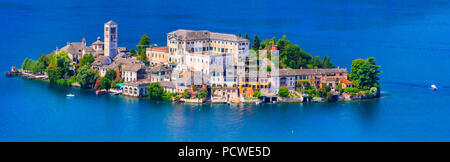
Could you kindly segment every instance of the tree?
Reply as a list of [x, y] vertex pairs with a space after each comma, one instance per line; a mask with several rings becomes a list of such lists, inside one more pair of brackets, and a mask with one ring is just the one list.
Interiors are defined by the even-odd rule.
[[80, 84], [82, 88], [88, 88], [93, 84], [95, 83], [98, 77], [97, 71], [93, 69], [91, 69], [88, 65], [87, 67], [86, 65], [77, 70], [79, 71], [78, 72], [75, 78], [76, 81]]
[[190, 98], [191, 96], [191, 94], [190, 89], [185, 89], [182, 95], [184, 98]]
[[280, 88], [278, 92], [278, 96], [283, 97], [288, 97], [289, 95], [289, 89], [287, 87], [283, 86], [281, 87]]
[[94, 56], [90, 53], [89, 54], [85, 54], [80, 60], [79, 65], [81, 67], [85, 65], [91, 66], [91, 65], [95, 60]]
[[39, 58], [37, 62], [36, 68], [37, 68], [39, 72], [45, 71], [49, 64], [50, 64], [50, 60], [49, 57], [43, 54], [39, 57]]
[[260, 40], [256, 34], [253, 40], [253, 43], [252, 48], [255, 50], [259, 50], [260, 46]]
[[71, 61], [72, 62], [70, 58], [68, 56], [68, 52], [66, 51], [62, 51], [54, 55], [54, 59], [56, 60], [56, 65], [59, 67], [65, 69], [63, 70], [67, 70], [70, 66]]
[[241, 37], [241, 33], [239, 31], [238, 33], [238, 37]]
[[107, 89], [111, 88], [111, 80], [105, 77], [101, 80], [101, 82], [99, 88], [100, 89]]
[[205, 89], [200, 89], [199, 92], [198, 97], [197, 95], [198, 99], [206, 98], [208, 94], [208, 91]]
[[253, 95], [253, 97], [255, 97], [259, 98], [264, 96], [264, 94], [262, 92], [258, 91], [256, 91]]
[[59, 67], [49, 66], [47, 69], [49, 81], [50, 81], [50, 84], [55, 84], [57, 80], [62, 79], [64, 74], [64, 70], [63, 69]]
[[133, 47], [130, 51], [130, 56], [136, 56], [137, 54], [137, 52]]
[[148, 97], [149, 95], [150, 99], [157, 100], [161, 100], [164, 93], [164, 88], [161, 86], [160, 86], [158, 82], [153, 82], [155, 83], [151, 83], [147, 89]]
[[147, 64], [146, 52], [146, 48], [150, 47], [150, 38], [144, 34], [141, 38], [137, 46], [138, 50], [138, 54], [137, 59], [141, 60], [142, 61]]
[[245, 35], [245, 39], [250, 40], [250, 38], [247, 32]]
[[[303, 68], [309, 69], [314, 68], [333, 68], [334, 64], [330, 61], [328, 57], [324, 57], [324, 58], [323, 62], [318, 56], [314, 57], [310, 54], [301, 49], [298, 45], [292, 43], [288, 40], [287, 40], [285, 35], [282, 35], [284, 36], [275, 43], [280, 51], [280, 67], [283, 68], [290, 68], [294, 69]], [[271, 42], [275, 42], [276, 38], [272, 38], [271, 40], [266, 40], [262, 42], [266, 45], [264, 46], [269, 46]]]
[[116, 78], [116, 71], [113, 69], [108, 69], [106, 72], [104, 77], [110, 79], [108, 80], [114, 81]]
[[374, 58], [368, 58], [367, 60], [359, 59], [354, 60], [352, 63], [350, 78], [351, 82], [352, 80], [354, 84], [357, 88], [364, 89], [368, 89], [372, 87], [377, 87], [379, 86], [378, 79], [379, 81], [379, 76], [377, 76], [381, 74], [381, 71], [379, 70], [380, 66], [376, 65], [375, 60]]
[[335, 66], [334, 65], [330, 60], [328, 56], [324, 56], [324, 57], [322, 65], [323, 68], [334, 68]]
[[37, 67], [37, 62], [31, 59], [27, 58], [26, 57], [22, 64], [22, 68], [23, 70], [27, 70], [32, 72], [35, 73], [39, 72], [39, 69]]

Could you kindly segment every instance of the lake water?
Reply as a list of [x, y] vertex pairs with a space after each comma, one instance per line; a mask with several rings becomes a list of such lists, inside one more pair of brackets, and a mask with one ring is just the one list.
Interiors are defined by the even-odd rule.
[[[0, 78], [1, 99], [0, 118], [0, 141], [450, 141], [450, 39], [450, 5], [448, 1], [407, 0], [403, 1], [370, 1], [328, 0], [320, 2], [312, 1], [251, 1], [243, 2], [239, 0], [213, 1], [176, 1], [164, 2], [139, 1], [133, 2], [108, 0], [79, 2], [75, 1], [38, 1], [14, 2], [0, 0], [0, 47], [1, 51], [0, 68], [2, 72], [8, 71], [11, 65], [20, 66], [25, 57], [36, 59], [43, 53], [48, 54], [57, 47], [61, 47], [68, 42], [79, 42], [84, 36], [90, 44], [99, 36], [103, 36], [103, 24], [111, 19], [119, 24], [119, 46], [134, 48], [143, 34], [149, 35], [151, 42], [161, 45], [166, 45], [166, 33], [178, 29], [207, 30], [226, 33], [249, 33], [252, 38], [256, 33], [262, 40], [275, 36], [279, 39], [283, 35], [306, 51], [314, 55], [329, 56], [336, 65], [349, 68], [353, 59], [375, 57], [383, 72], [381, 80], [383, 95], [380, 99], [354, 102], [243, 105], [200, 105], [159, 102], [106, 95], [97, 97], [92, 91], [70, 88], [50, 88], [47, 83], [19, 78], [6, 78], [3, 73]], [[430, 84], [435, 84], [440, 88], [436, 92], [429, 89]], [[66, 98], [66, 93], [74, 93], [76, 97]]]

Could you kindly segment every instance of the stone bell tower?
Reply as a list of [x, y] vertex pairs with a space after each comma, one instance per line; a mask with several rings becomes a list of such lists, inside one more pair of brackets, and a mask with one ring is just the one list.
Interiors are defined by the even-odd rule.
[[110, 58], [114, 58], [117, 54], [118, 50], [117, 51], [118, 35], [118, 24], [113, 21], [108, 21], [108, 22], [104, 24], [104, 55], [110, 57]]

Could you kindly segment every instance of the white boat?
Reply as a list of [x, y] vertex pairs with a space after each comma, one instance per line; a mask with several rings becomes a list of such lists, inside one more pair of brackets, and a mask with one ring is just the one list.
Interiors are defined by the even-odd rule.
[[431, 85], [431, 89], [433, 90], [437, 90], [437, 86], [435, 85]]
[[74, 97], [75, 95], [70, 93], [65, 96], [69, 97]]

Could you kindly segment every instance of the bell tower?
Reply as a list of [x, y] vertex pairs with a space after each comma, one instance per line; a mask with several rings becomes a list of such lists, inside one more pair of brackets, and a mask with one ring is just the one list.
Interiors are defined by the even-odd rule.
[[117, 54], [118, 32], [118, 24], [113, 21], [108, 21], [108, 22], [104, 24], [104, 55], [110, 57], [110, 58], [114, 58]]

